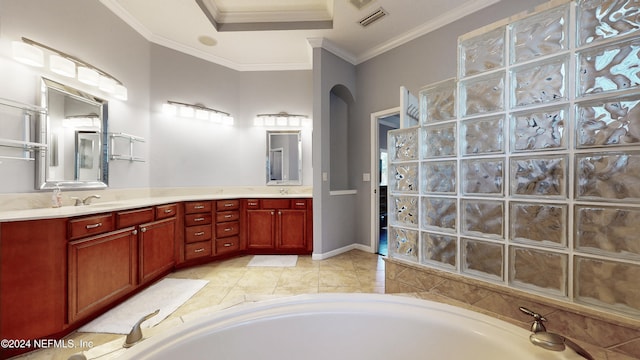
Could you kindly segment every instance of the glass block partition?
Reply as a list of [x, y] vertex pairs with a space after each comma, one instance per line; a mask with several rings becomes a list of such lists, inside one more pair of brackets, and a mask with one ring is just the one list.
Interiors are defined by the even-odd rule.
[[389, 131], [390, 154], [389, 197], [390, 220], [389, 237], [390, 257], [616, 313], [640, 319], [640, 125], [640, 2], [628, 0], [583, 0], [571, 2], [560, 1], [528, 15], [483, 28], [483, 32], [461, 36], [458, 41], [458, 78], [427, 86], [420, 91], [421, 126]]

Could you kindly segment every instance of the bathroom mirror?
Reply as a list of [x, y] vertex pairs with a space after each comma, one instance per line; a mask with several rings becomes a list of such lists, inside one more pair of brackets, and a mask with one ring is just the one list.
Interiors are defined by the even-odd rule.
[[267, 131], [267, 185], [300, 185], [302, 177], [302, 164], [301, 131]]
[[43, 78], [41, 85], [41, 106], [47, 109], [46, 114], [40, 116], [38, 125], [37, 142], [47, 143], [47, 151], [40, 151], [36, 158], [36, 189], [52, 189], [58, 187], [62, 189], [95, 189], [106, 188], [108, 183], [108, 141], [107, 125], [108, 103], [104, 100], [65, 85]]

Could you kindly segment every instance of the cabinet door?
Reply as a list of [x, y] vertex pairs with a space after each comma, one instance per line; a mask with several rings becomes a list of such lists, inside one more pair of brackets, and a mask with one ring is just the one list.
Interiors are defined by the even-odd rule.
[[[0, 223], [0, 339], [35, 339], [48, 337], [63, 330], [66, 319], [66, 262], [67, 242], [67, 219], [48, 219], [46, 220], [22, 221]], [[0, 347], [0, 359], [8, 358], [20, 352]]]
[[68, 309], [68, 315], [70, 323], [87, 316], [116, 301], [136, 287], [137, 281], [137, 237], [135, 228], [131, 227], [126, 229], [71, 242], [68, 246]]
[[306, 240], [306, 235], [307, 231], [306, 226], [306, 210], [288, 210], [284, 209], [282, 210], [278, 210], [278, 215], [279, 243], [276, 245], [281, 249], [288, 249], [295, 250], [293, 249], [305, 250], [307, 245]]
[[253, 249], [273, 249], [275, 246], [275, 223], [274, 218], [275, 214], [275, 210], [247, 210], [247, 230], [248, 248]]
[[140, 270], [140, 282], [144, 283], [158, 277], [173, 268], [175, 261], [175, 250], [174, 246], [175, 242], [175, 218], [171, 218], [141, 225], [140, 226], [139, 238], [140, 244], [139, 248]]

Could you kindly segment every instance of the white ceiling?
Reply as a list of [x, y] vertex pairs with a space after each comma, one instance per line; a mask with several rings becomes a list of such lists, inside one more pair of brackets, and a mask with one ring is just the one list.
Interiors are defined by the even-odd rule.
[[[312, 69], [310, 44], [318, 44], [353, 64], [358, 64], [402, 44], [495, 3], [501, 0], [198, 0], [212, 16], [207, 16], [196, 0], [100, 0], [103, 4], [143, 36], [150, 41], [239, 71]], [[276, 30], [225, 31], [225, 26], [248, 24], [247, 28], [281, 28], [284, 21], [284, 28], [298, 27], [302, 24], [332, 24], [332, 28]], [[362, 27], [358, 21], [381, 7], [388, 15], [366, 27]], [[199, 39], [204, 36], [216, 45], [211, 46], [203, 44]], [[356, 5], [366, 4], [359, 9]]]

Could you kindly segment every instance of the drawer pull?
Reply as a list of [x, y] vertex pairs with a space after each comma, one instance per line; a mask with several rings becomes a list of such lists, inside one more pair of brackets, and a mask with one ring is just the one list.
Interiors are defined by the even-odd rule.
[[223, 207], [231, 207], [235, 205], [232, 203], [227, 203], [223, 205], [225, 206]]
[[232, 215], [228, 214], [230, 215], [225, 215], [224, 218], [232, 218]]
[[303, 206], [306, 204], [302, 202], [303, 203], [299, 202], [295, 204], [297, 205], [295, 206]]
[[222, 246], [226, 247], [230, 247], [234, 245], [233, 243], [226, 243]]
[[193, 207], [195, 208], [193, 209], [203, 209], [206, 207], [203, 205], [197, 205]]
[[172, 213], [172, 210], [170, 209], [165, 209], [164, 212], [166, 214]]
[[205, 234], [205, 232], [204, 231], [200, 232], [194, 233], [194, 236], [201, 236]]
[[87, 230], [88, 229], [94, 229], [102, 226], [102, 223], [98, 223], [94, 224], [90, 224], [85, 226]]
[[225, 227], [224, 232], [227, 232], [232, 231], [232, 228], [226, 228]]
[[203, 217], [199, 217], [201, 218], [196, 218], [192, 221], [197, 222], [203, 221], [206, 219]]
[[206, 250], [203, 248], [198, 248], [200, 249], [195, 249], [194, 252], [197, 253], [203, 252]]
[[247, 204], [250, 206], [257, 206], [258, 204], [259, 203], [251, 202]]

